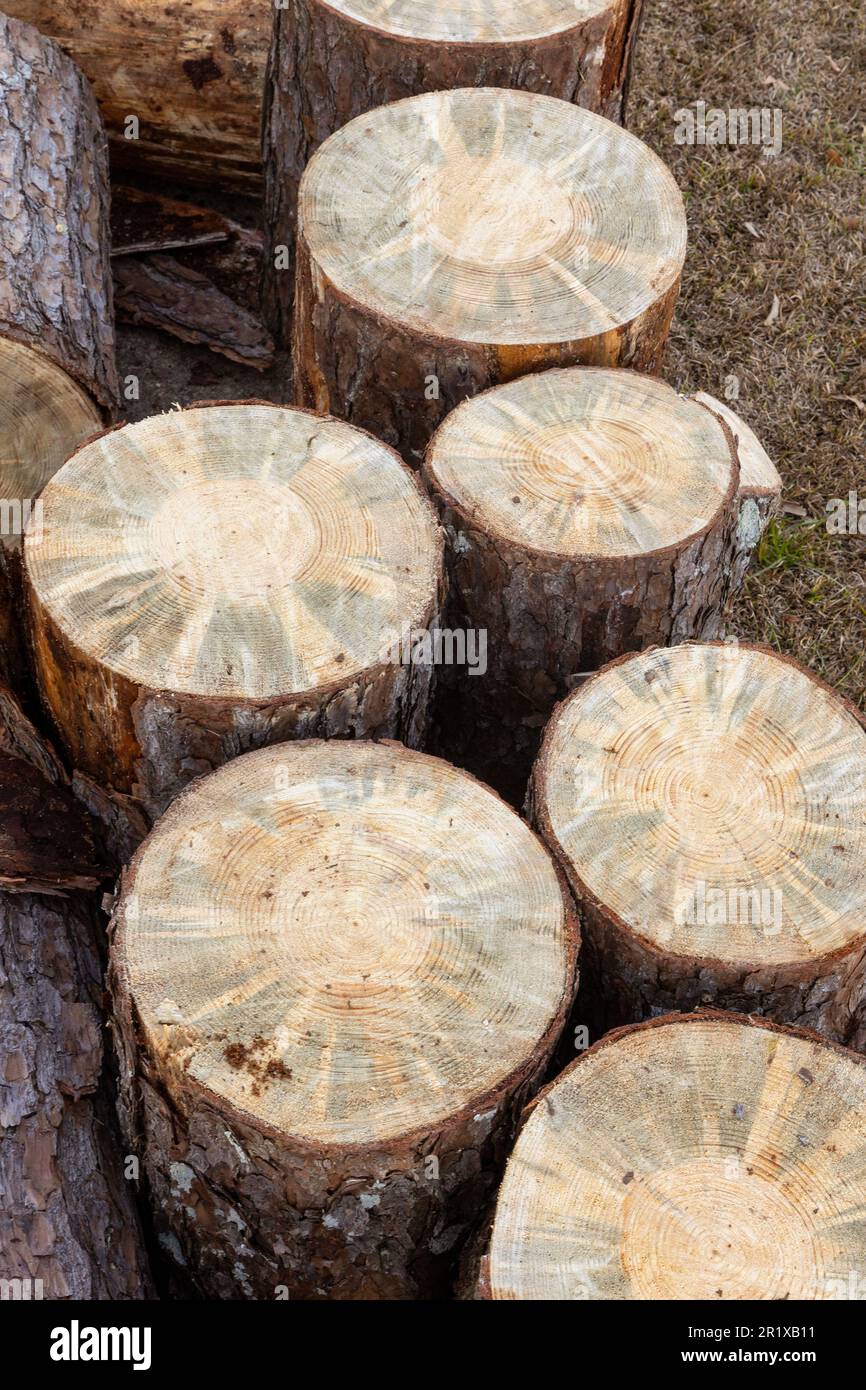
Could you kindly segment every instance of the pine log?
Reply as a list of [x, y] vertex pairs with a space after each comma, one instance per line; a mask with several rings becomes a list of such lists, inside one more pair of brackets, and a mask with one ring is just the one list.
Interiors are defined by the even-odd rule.
[[0, 689], [0, 1097], [0, 1279], [4, 1297], [38, 1299], [136, 1299], [151, 1296], [152, 1288], [130, 1181], [125, 1180], [104, 1061], [101, 1019], [102, 969], [97, 940], [102, 931], [94, 892], [106, 876], [93, 823], [68, 790], [59, 762], [25, 718], [9, 692]]
[[685, 253], [686, 227], [681, 195], [666, 167], [643, 143], [604, 118], [559, 100], [520, 92], [486, 89], [427, 94], [380, 109], [350, 123], [321, 146], [303, 177], [299, 193], [297, 295], [294, 338], [295, 400], [374, 430], [417, 467], [434, 428], [460, 400], [530, 371], [579, 363], [657, 371], [674, 308]]
[[156, 826], [125, 875], [113, 922], [111, 965], [125, 1130], [148, 1173], [162, 1243], [206, 1296], [220, 1298], [412, 1298], [441, 1294], [463, 1233], [495, 1186], [519, 1110], [541, 1076], [573, 1000], [577, 938], [565, 883], [531, 830], [495, 794], [448, 764], [394, 744], [313, 741], [252, 752], [186, 789]]
[[0, 533], [0, 681], [14, 690], [28, 705], [32, 703], [32, 683], [25, 631], [21, 556], [23, 533], [29, 522], [35, 537], [40, 531], [39, 495], [45, 484], [80, 443], [103, 428], [98, 409], [74, 381], [38, 351], [0, 337], [0, 467], [2, 471]]
[[[0, 137], [3, 198], [0, 222], [0, 338], [37, 350], [81, 386], [105, 413], [112, 413], [118, 399], [109, 259], [109, 190], [105, 136], [94, 98], [82, 74], [57, 46], [26, 25], [0, 14]], [[47, 392], [48, 364], [37, 387]], [[1, 408], [11, 410], [8, 397]]]
[[404, 632], [434, 626], [441, 602], [442, 542], [433, 511], [413, 476], [389, 448], [343, 423], [262, 402], [213, 403], [153, 418], [106, 433], [77, 452], [43, 494], [43, 541], [25, 540], [25, 562], [38, 684], [74, 767], [111, 790], [138, 798], [148, 816], [157, 815], [186, 782], [248, 749], [298, 736], [398, 737], [415, 746], [425, 734], [431, 669], [404, 661]]
[[866, 722], [856, 708], [796, 663], [758, 646], [717, 643], [653, 650], [613, 663], [594, 675], [561, 706], [548, 727], [531, 781], [531, 816], [570, 880], [585, 925], [584, 996], [579, 1003], [580, 1021], [602, 1030], [671, 1010], [687, 1011], [709, 1004], [811, 1028], [832, 1039], [859, 1048], [866, 1045]]
[[26, 645], [21, 625], [20, 539], [41, 488], [75, 448], [99, 429], [117, 400], [111, 285], [109, 268], [108, 185], [104, 135], [92, 95], [83, 77], [59, 49], [27, 26], [0, 14], [0, 466], [3, 470], [0, 503], [0, 677], [26, 700], [30, 694]]
[[690, 1016], [671, 1015], [609, 1035], [579, 1059], [538, 1098], [517, 1140], [498, 1197], [490, 1250], [477, 1294], [496, 1300], [794, 1300], [859, 1299], [866, 1276], [866, 1239], [862, 1217], [866, 1188], [862, 1165], [851, 1157], [863, 1151], [866, 1080], [864, 1058], [811, 1034], [752, 1018], [709, 1012]]
[[734, 565], [734, 580], [736, 588], [740, 587], [757, 548], [771, 520], [780, 510], [782, 494], [782, 480], [774, 464], [749, 425], [726, 404], [704, 392], [698, 392], [692, 399], [711, 411], [730, 429], [736, 443], [740, 464], [739, 517], [737, 529], [737, 553]]
[[520, 803], [545, 722], [578, 677], [629, 651], [701, 637], [717, 637], [736, 578], [739, 471], [731, 435], [712, 415], [656, 379], [629, 371], [576, 367], [523, 377], [461, 404], [442, 424], [428, 447], [422, 475], [437, 502], [446, 532], [450, 596], [448, 628], [487, 633], [487, 671], [458, 666], [443, 673], [439, 719], [440, 750]]
[[278, 270], [274, 253], [278, 246], [293, 248], [299, 181], [310, 158], [321, 143], [350, 120], [380, 106], [427, 92], [473, 87], [516, 88], [569, 101], [618, 121], [622, 121], [643, 0], [540, 0], [515, 5], [514, 0], [488, 0], [476, 6], [455, 5], [454, 0], [396, 0], [290, 0], [276, 11], [265, 87], [263, 120], [265, 192], [271, 250], [266, 269], [266, 300], [275, 337], [287, 345], [290, 337], [293, 290], [290, 256]]
[[[274, 4], [247, 0], [146, 0], [77, 0], [64, 6], [51, 0], [4, 0], [4, 10], [37, 26], [72, 56], [93, 84], [109, 134], [113, 165], [177, 181], [210, 184], [216, 176], [221, 184], [254, 193], [260, 188], [260, 127], [262, 94]], [[130, 138], [129, 117], [139, 120], [138, 138]]]

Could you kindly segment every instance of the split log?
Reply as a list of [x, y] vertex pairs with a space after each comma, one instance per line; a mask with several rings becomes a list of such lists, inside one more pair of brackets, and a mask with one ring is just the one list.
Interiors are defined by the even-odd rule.
[[432, 0], [423, 6], [409, 0], [290, 0], [276, 12], [265, 87], [263, 124], [266, 209], [272, 244], [267, 266], [266, 297], [276, 338], [287, 345], [290, 336], [293, 287], [290, 259], [278, 270], [273, 252], [278, 245], [293, 248], [299, 179], [316, 148], [348, 121], [377, 107], [423, 93], [471, 87], [516, 88], [569, 101], [618, 121], [623, 117], [643, 0], [537, 0], [530, 6], [509, 0], [486, 0], [483, 5], [459, 7], [447, 0]]
[[739, 516], [737, 531], [737, 553], [734, 565], [734, 581], [737, 588], [741, 585], [757, 548], [771, 520], [780, 510], [782, 493], [782, 481], [775, 466], [753, 431], [729, 406], [706, 393], [698, 392], [692, 399], [711, 411], [730, 429], [736, 443], [740, 465]]
[[[93, 84], [111, 140], [112, 160], [116, 168], [130, 168], [180, 182], [219, 183], [255, 193], [260, 185], [260, 127], [262, 94], [273, 10], [271, 3], [251, 4], [249, 0], [186, 0], [180, 5], [163, 0], [77, 0], [71, 5], [58, 5], [52, 0], [4, 0], [4, 10], [37, 26], [72, 56]], [[130, 116], [138, 119], [137, 133], [129, 125]]]
[[151, 1296], [152, 1287], [131, 1185], [124, 1177], [103, 1052], [101, 1019], [102, 970], [97, 941], [102, 929], [93, 892], [106, 877], [92, 822], [66, 787], [60, 765], [6, 691], [0, 691], [0, 1035], [0, 1272], [6, 1297], [61, 1299], [137, 1299]]
[[460, 400], [527, 372], [579, 363], [657, 371], [674, 309], [685, 252], [686, 226], [681, 196], [667, 168], [643, 143], [604, 118], [553, 98], [512, 91], [485, 89], [428, 94], [362, 116], [332, 136], [314, 156], [300, 184], [294, 357], [296, 401], [376, 431], [417, 467], [434, 428]]
[[[64, 374], [77, 382], [108, 415], [118, 401], [109, 256], [109, 185], [104, 131], [90, 88], [81, 73], [59, 48], [29, 26], [0, 14], [0, 132], [3, 196], [0, 224], [0, 338], [39, 351], [46, 359], [37, 388], [49, 396], [50, 364], [55, 364], [58, 394], [66, 390]], [[14, 406], [6, 395], [4, 413]]]
[[259, 316], [222, 292], [208, 276], [170, 256], [155, 254], [142, 257], [123, 257], [114, 263], [115, 302], [119, 321], [155, 327], [185, 342], [200, 344], [229, 359], [262, 372], [273, 366], [274, 345]]
[[109, 431], [77, 452], [43, 494], [43, 541], [25, 540], [25, 563], [39, 685], [74, 767], [111, 790], [139, 798], [147, 814], [156, 815], [186, 782], [250, 748], [295, 737], [397, 737], [414, 746], [425, 736], [431, 670], [403, 659], [405, 632], [435, 625], [441, 600], [442, 542], [431, 506], [398, 456], [378, 441], [340, 422], [260, 402], [198, 406]]
[[686, 1017], [675, 1015], [609, 1035], [577, 1061], [540, 1096], [518, 1139], [499, 1193], [490, 1249], [478, 1294], [497, 1300], [828, 1300], [858, 1298], [866, 1276], [866, 1238], [861, 1218], [866, 1189], [862, 1166], [849, 1156], [862, 1152], [866, 1083], [864, 1058], [808, 1033], [745, 1017], [709, 1012]]
[[707, 1003], [803, 1026], [858, 1048], [866, 1045], [866, 733], [863, 714], [795, 662], [758, 646], [688, 644], [627, 657], [595, 674], [562, 705], [549, 725], [532, 777], [530, 803], [534, 821], [565, 871], [580, 905], [585, 930], [584, 995], [579, 1004], [580, 1020], [601, 1030], [670, 1010], [691, 1010]]
[[187, 1270], [202, 1293], [214, 1298], [404, 1298], [440, 1295], [465, 1230], [495, 1186], [519, 1110], [541, 1076], [573, 1000], [577, 939], [567, 889], [537, 838], [503, 802], [468, 775], [400, 745], [314, 741], [250, 753], [185, 790], [157, 825], [124, 877], [113, 924], [111, 964], [125, 1131], [148, 1172], [162, 1245]]
[[461, 404], [443, 423], [428, 447], [422, 475], [438, 504], [448, 540], [449, 628], [487, 633], [487, 673], [467, 667], [443, 671], [439, 750], [483, 777], [516, 802], [520, 802], [545, 723], [576, 678], [629, 651], [699, 637], [717, 637], [735, 580], [738, 467], [731, 435], [712, 415], [656, 379], [628, 371], [577, 367], [527, 376]]

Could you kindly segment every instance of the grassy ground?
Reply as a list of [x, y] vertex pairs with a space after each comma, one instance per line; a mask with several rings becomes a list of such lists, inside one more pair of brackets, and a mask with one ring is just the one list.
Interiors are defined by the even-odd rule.
[[[806, 517], [786, 515], [767, 537], [733, 617], [739, 636], [764, 641], [797, 657], [866, 708], [866, 536], [828, 535], [825, 521], [827, 500], [856, 490], [866, 503], [866, 129], [866, 8], [852, 0], [726, 0], [646, 0], [648, 9], [637, 58], [628, 124], [668, 162], [685, 196], [691, 245], [664, 373], [677, 388], [723, 394], [727, 377], [739, 378], [740, 401], [731, 403], [753, 427], [783, 475], [786, 502], [805, 509]], [[757, 148], [676, 145], [674, 112], [702, 100], [710, 107], [778, 107], [782, 113], [782, 151], [770, 160]], [[777, 296], [779, 317], [768, 323]]]

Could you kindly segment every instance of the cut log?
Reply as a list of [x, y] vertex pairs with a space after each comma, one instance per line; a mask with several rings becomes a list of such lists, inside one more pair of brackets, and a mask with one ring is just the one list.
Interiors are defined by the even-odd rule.
[[[250, 0], [185, 0], [179, 5], [167, 0], [76, 0], [70, 5], [58, 5], [52, 0], [4, 0], [5, 11], [33, 24], [53, 38], [73, 57], [93, 84], [109, 132], [113, 162], [117, 168], [129, 168], [181, 182], [219, 183], [255, 193], [260, 185], [260, 127], [262, 94], [273, 10], [271, 3], [252, 4]], [[138, 130], [130, 125], [130, 116], [138, 120]]]
[[863, 716], [848, 702], [792, 661], [757, 646], [691, 643], [668, 650], [656, 649], [613, 663], [591, 678], [562, 705], [549, 725], [531, 783], [532, 817], [570, 880], [582, 912], [586, 941], [581, 1022], [601, 1030], [673, 1009], [686, 1011], [708, 1003], [804, 1026], [857, 1048], [866, 1045], [866, 733]]
[[862, 1152], [866, 1133], [866, 1072], [863, 1058], [807, 1033], [740, 1016], [709, 1013], [689, 1017], [671, 1016], [608, 1036], [576, 1062], [540, 1097], [520, 1134], [499, 1193], [486, 1274], [486, 1296], [496, 1300], [832, 1300], [860, 1298], [866, 1274], [866, 1239], [862, 1217], [866, 1188], [862, 1166], [850, 1157]]
[[31, 696], [26, 644], [22, 627], [20, 555], [21, 537], [40, 489], [76, 447], [100, 428], [117, 401], [109, 247], [107, 159], [101, 121], [86, 81], [66, 56], [29, 26], [0, 14], [0, 395], [0, 510], [0, 678], [28, 702]]
[[674, 309], [685, 252], [686, 228], [682, 197], [666, 167], [643, 143], [602, 117], [552, 98], [513, 91], [483, 89], [427, 94], [379, 109], [350, 123], [322, 145], [303, 176], [299, 194], [297, 292], [294, 343], [296, 401], [373, 429], [417, 467], [433, 430], [454, 405], [483, 389], [535, 370], [579, 363], [657, 371]]
[[276, 339], [289, 343], [293, 290], [290, 255], [278, 270], [274, 253], [278, 246], [293, 248], [299, 179], [316, 148], [348, 121], [382, 105], [423, 93], [471, 87], [516, 88], [570, 101], [619, 121], [623, 116], [643, 0], [535, 0], [517, 5], [513, 0], [489, 0], [471, 7], [448, 0], [432, 0], [424, 6], [410, 0], [290, 0], [276, 12], [265, 89], [263, 126], [266, 205], [272, 245], [267, 267], [266, 298]]
[[123, 257], [114, 263], [115, 302], [119, 321], [155, 327], [185, 342], [200, 344], [231, 360], [263, 372], [274, 364], [274, 345], [259, 317], [222, 292], [208, 276], [170, 256], [156, 254], [140, 257]]
[[126, 1133], [148, 1172], [163, 1246], [189, 1271], [202, 1294], [217, 1298], [408, 1298], [440, 1294], [461, 1237], [496, 1183], [519, 1109], [541, 1075], [572, 1003], [577, 940], [567, 890], [552, 861], [528, 827], [490, 791], [445, 763], [398, 745], [312, 741], [255, 751], [183, 791], [151, 834], [125, 876], [114, 919], [111, 973]]
[[577, 678], [628, 651], [700, 637], [717, 637], [732, 590], [739, 472], [731, 437], [719, 422], [657, 379], [622, 370], [570, 368], [523, 377], [464, 403], [445, 420], [428, 447], [422, 475], [438, 503], [448, 539], [449, 628], [486, 633], [487, 672], [467, 666], [443, 672], [439, 749], [520, 803], [545, 722]]
[[103, 1052], [101, 1019], [102, 969], [96, 940], [102, 930], [93, 893], [105, 876], [92, 823], [65, 786], [60, 766], [7, 692], [0, 690], [0, 817], [3, 832], [0, 859], [0, 1199], [0, 1273], [5, 1297], [36, 1299], [137, 1299], [151, 1296], [152, 1287], [133, 1195], [135, 1187], [125, 1179]]
[[37, 500], [46, 482], [82, 442], [103, 428], [97, 406], [66, 373], [40, 352], [0, 336], [0, 467], [2, 471], [0, 531], [0, 679], [29, 703], [32, 698], [24, 623], [21, 557], [23, 532], [29, 521], [36, 535], [40, 527], [40, 511]]
[[706, 393], [698, 392], [693, 399], [712, 412], [729, 428], [736, 442], [740, 465], [739, 516], [737, 531], [737, 553], [734, 565], [734, 581], [738, 589], [770, 521], [780, 511], [782, 492], [782, 481], [776, 468], [751, 428], [727, 405]]
[[246, 750], [295, 736], [397, 737], [414, 746], [425, 736], [431, 668], [406, 660], [405, 633], [436, 624], [441, 599], [442, 541], [431, 505], [397, 455], [376, 440], [339, 422], [260, 402], [196, 406], [110, 431], [77, 452], [43, 493], [43, 538], [25, 541], [25, 562], [39, 686], [75, 768], [113, 790], [138, 797], [149, 815], [158, 813], [186, 782]]
[[[26, 25], [0, 14], [0, 132], [3, 196], [0, 224], [0, 337], [39, 351], [83, 388], [108, 415], [118, 402], [109, 257], [109, 191], [105, 136], [94, 98], [82, 74], [57, 46]], [[7, 399], [2, 406], [4, 414], [11, 409]]]

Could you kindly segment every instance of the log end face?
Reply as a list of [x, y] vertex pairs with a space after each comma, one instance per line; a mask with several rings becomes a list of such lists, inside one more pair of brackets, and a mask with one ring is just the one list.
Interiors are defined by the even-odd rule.
[[290, 744], [247, 755], [186, 791], [171, 807], [140, 851], [118, 907], [113, 956], [115, 974], [139, 1014], [149, 1060], [179, 1100], [206, 1093], [210, 1104], [271, 1135], [286, 1150], [398, 1152], [415, 1147], [406, 1137], [465, 1127], [482, 1135], [515, 1089], [535, 1074], [552, 1045], [574, 990], [575, 927], [559, 877], [539, 842], [506, 805], [467, 775], [397, 744], [312, 742]]
[[667, 1007], [690, 1007], [734, 989], [771, 1009], [808, 1011], [821, 979], [832, 984], [863, 951], [865, 842], [862, 832], [866, 737], [860, 720], [839, 697], [792, 662], [758, 647], [697, 643], [648, 651], [605, 667], [564, 702], [549, 727], [533, 777], [533, 805], [539, 825], [596, 920], [599, 951], [609, 951], [604, 968], [649, 1011], [655, 997]]
[[[839, 1211], [857, 1209], [863, 1201], [862, 1181], [842, 1156], [861, 1145], [866, 1084], [863, 1061], [812, 1036], [774, 1029], [735, 1015], [666, 1017], [642, 1028], [624, 1030], [594, 1047], [543, 1094], [520, 1135], [499, 1194], [490, 1250], [490, 1285], [493, 1299], [703, 1299], [829, 1299], [850, 1297], [850, 1276], [861, 1285], [866, 1269], [866, 1250], [859, 1225], [839, 1219]], [[616, 1144], [612, 1147], [610, 1129], [612, 1097], [616, 1097]]]
[[[645, 145], [604, 118], [554, 98], [512, 90], [481, 88], [432, 93], [382, 107], [347, 124], [323, 145], [306, 169], [299, 192], [299, 214], [311, 259], [340, 295], [422, 337], [513, 348], [594, 340], [621, 331], [662, 300], [679, 277], [685, 256], [686, 228], [682, 198], [668, 170]], [[407, 182], [405, 173], [429, 147], [433, 157]]]

